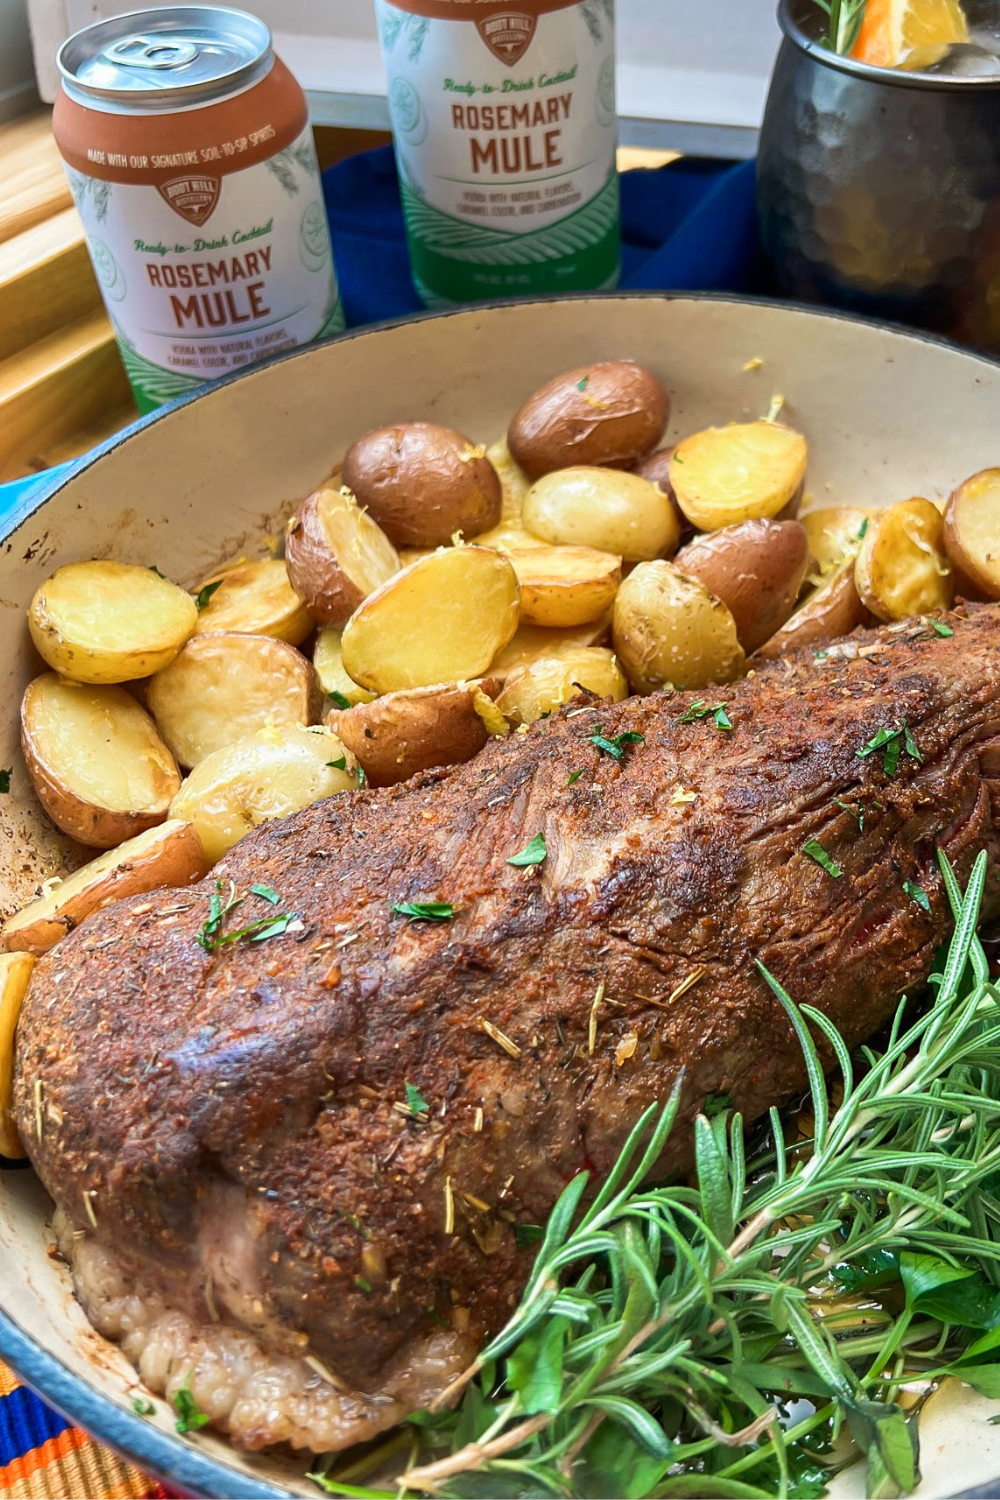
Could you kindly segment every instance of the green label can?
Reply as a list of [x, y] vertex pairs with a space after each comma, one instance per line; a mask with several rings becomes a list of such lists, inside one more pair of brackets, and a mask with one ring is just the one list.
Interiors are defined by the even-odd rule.
[[620, 219], [616, 145], [613, 0], [375, 0], [414, 282], [422, 301], [434, 308], [499, 297], [611, 288], [617, 283], [620, 265]]

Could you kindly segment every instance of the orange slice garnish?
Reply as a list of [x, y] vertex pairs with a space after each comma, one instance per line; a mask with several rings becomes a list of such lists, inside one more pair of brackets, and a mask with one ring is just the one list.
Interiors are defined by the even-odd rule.
[[865, 16], [850, 55], [857, 60], [880, 67], [927, 67], [944, 56], [949, 46], [968, 40], [968, 27], [959, 0], [868, 0]]

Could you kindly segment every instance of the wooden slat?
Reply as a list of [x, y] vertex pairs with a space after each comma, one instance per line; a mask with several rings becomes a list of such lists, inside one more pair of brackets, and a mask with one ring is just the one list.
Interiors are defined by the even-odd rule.
[[0, 127], [0, 244], [72, 205], [72, 199], [61, 160], [51, 134], [51, 111], [44, 110]]
[[81, 223], [74, 207], [65, 210], [0, 244], [0, 362], [102, 307], [100, 292], [87, 252]]
[[108, 411], [100, 416], [95, 422], [76, 429], [65, 438], [52, 441], [46, 440], [43, 446], [29, 456], [25, 464], [26, 470], [39, 471], [63, 463], [80, 456], [112, 436], [137, 418], [138, 412], [131, 399], [127, 404]]
[[0, 482], [30, 471], [32, 457], [129, 403], [130, 391], [108, 320], [101, 311], [88, 317], [0, 364], [0, 430], [3, 434], [3, 447], [0, 453]]

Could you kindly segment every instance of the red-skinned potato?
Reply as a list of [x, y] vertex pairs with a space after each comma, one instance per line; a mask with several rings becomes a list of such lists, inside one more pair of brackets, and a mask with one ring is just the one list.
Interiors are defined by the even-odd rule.
[[501, 518], [503, 498], [501, 482], [484, 449], [453, 429], [426, 422], [410, 422], [376, 429], [355, 442], [346, 455], [342, 467], [343, 481], [396, 547], [431, 548], [448, 544], [457, 531], [467, 538], [496, 526]]
[[462, 763], [473, 758], [485, 746], [490, 734], [506, 734], [508, 725], [493, 701], [500, 684], [493, 678], [480, 683], [448, 684], [389, 693], [374, 701], [328, 715], [327, 723], [361, 764], [372, 787], [392, 786], [430, 768]]
[[674, 565], [689, 576], [698, 579], [727, 605], [736, 623], [739, 642], [748, 655], [759, 648], [787, 621], [795, 606], [808, 567], [809, 549], [806, 531], [797, 521], [778, 521], [752, 520], [697, 538], [675, 556]]
[[965, 597], [980, 596], [989, 600], [1000, 600], [1000, 467], [979, 472], [957, 488], [949, 499], [945, 513], [944, 539], [947, 552], [956, 570], [956, 587]]
[[796, 648], [815, 645], [849, 635], [855, 628], [872, 624], [872, 617], [861, 601], [855, 582], [855, 562], [852, 555], [838, 568], [755, 654], [756, 658], [774, 659]]
[[653, 450], [668, 424], [670, 400], [659, 380], [650, 371], [630, 360], [600, 362], [563, 373], [536, 391], [517, 412], [507, 433], [510, 452], [521, 469], [533, 480], [560, 468], [583, 466], [629, 466]]
[[667, 498], [675, 513], [678, 524], [680, 541], [679, 545], [684, 546], [696, 533], [696, 529], [688, 520], [679, 506], [670, 476], [670, 466], [675, 447], [671, 446], [656, 451], [638, 462], [634, 467], [632, 472], [658, 486]]
[[348, 489], [327, 484], [306, 499], [289, 522], [286, 533], [286, 565], [290, 582], [319, 624], [342, 627], [362, 602], [400, 569], [400, 559], [390, 540]]

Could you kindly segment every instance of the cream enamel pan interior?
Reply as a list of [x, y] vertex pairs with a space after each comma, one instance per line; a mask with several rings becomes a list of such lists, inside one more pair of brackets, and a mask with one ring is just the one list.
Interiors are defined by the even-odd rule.
[[[525, 396], [555, 373], [595, 359], [633, 357], [657, 371], [672, 396], [670, 441], [709, 424], [762, 416], [776, 392], [786, 397], [785, 417], [810, 440], [809, 505], [885, 505], [918, 493], [936, 500], [976, 470], [1000, 463], [1000, 365], [941, 343], [854, 320], [791, 308], [710, 298], [605, 296], [477, 309], [361, 333], [279, 359], [148, 418], [111, 442], [48, 493], [28, 501], [0, 536], [0, 596], [3, 630], [0, 766], [16, 766], [11, 793], [0, 806], [0, 911], [8, 912], [77, 852], [48, 825], [26, 785], [18, 751], [18, 707], [23, 688], [42, 667], [29, 642], [25, 611], [37, 586], [61, 564], [93, 556], [157, 566], [176, 581], [192, 586], [218, 562], [243, 552], [263, 556], [292, 504], [313, 489], [357, 437], [377, 424], [406, 419], [434, 419], [487, 443], [500, 434]], [[222, 1496], [318, 1495], [301, 1461], [239, 1456], [218, 1436], [177, 1437], [163, 1401], [150, 1421], [133, 1415], [134, 1374], [124, 1358], [92, 1331], [74, 1302], [64, 1268], [46, 1255], [48, 1200], [28, 1169], [0, 1171], [0, 1354], [66, 1415], [189, 1493]], [[986, 1421], [999, 1408], [958, 1385], [933, 1397], [922, 1420], [924, 1481], [919, 1495], [1000, 1494], [1000, 1430]], [[862, 1475], [848, 1471], [835, 1484], [838, 1496], [864, 1495]]]

